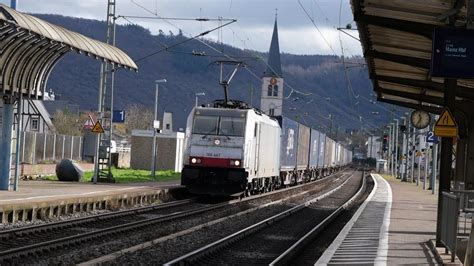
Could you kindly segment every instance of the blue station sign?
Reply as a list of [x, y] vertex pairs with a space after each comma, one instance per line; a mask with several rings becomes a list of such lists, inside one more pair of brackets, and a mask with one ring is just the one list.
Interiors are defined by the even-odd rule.
[[125, 110], [113, 110], [112, 122], [115, 123], [124, 123], [125, 119]]
[[431, 65], [431, 75], [435, 77], [462, 78], [474, 78], [474, 69], [472, 66], [474, 62], [474, 30], [463, 29], [459, 28], [441, 27], [443, 28], [435, 28], [433, 34], [433, 45]]
[[439, 138], [435, 135], [433, 131], [428, 131], [430, 132], [427, 132], [426, 138], [426, 142], [431, 143], [439, 143]]

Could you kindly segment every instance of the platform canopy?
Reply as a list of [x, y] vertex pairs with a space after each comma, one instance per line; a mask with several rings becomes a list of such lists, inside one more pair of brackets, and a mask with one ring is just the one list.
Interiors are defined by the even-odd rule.
[[47, 22], [31, 15], [25, 14], [12, 9], [0, 3], [0, 94], [16, 94], [21, 91], [23, 97], [41, 99], [45, 88], [48, 77], [54, 66], [66, 53], [73, 51], [102, 60], [111, 64], [116, 68], [121, 68], [137, 70], [137, 66], [127, 54], [115, 47]]
[[[466, 0], [351, 0], [353, 11], [369, 72], [370, 78], [379, 101], [416, 109], [421, 109], [438, 114], [442, 111], [444, 92], [444, 79], [430, 77], [430, 70], [432, 47], [432, 35], [434, 27], [452, 26], [466, 28]], [[457, 100], [466, 99], [474, 99], [474, 82], [470, 80], [457, 79], [458, 87], [456, 93]]]

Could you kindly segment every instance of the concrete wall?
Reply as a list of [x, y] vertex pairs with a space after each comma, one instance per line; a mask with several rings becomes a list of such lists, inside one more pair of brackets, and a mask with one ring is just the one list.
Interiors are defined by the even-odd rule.
[[[171, 134], [157, 134], [156, 151], [157, 151], [156, 164], [157, 170], [172, 170], [176, 172], [180, 172], [182, 167], [182, 160], [184, 145], [184, 133], [175, 133]], [[152, 157], [153, 135], [152, 131], [134, 131], [132, 134], [130, 161], [130, 168], [137, 169], [150, 170], [152, 165]]]

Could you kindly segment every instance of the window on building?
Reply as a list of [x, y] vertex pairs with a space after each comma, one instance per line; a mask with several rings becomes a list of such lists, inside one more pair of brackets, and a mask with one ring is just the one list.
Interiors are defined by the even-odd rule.
[[269, 114], [270, 116], [274, 116], [274, 108], [270, 108], [269, 110]]
[[272, 96], [273, 94], [273, 90], [272, 85], [268, 85], [267, 97], [268, 96]]
[[278, 85], [274, 85], [273, 90], [273, 95], [274, 97], [278, 97]]
[[169, 130], [170, 128], [170, 124], [166, 124], [166, 129]]
[[32, 131], [39, 131], [39, 118], [31, 118], [31, 127], [30, 127]]

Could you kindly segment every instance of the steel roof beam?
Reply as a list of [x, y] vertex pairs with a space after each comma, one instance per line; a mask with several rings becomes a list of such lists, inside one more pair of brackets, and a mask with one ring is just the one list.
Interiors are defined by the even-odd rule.
[[397, 100], [386, 99], [379, 97], [377, 99], [378, 101], [386, 103], [404, 107], [412, 109], [416, 109], [423, 110], [430, 113], [437, 114], [441, 114], [441, 113], [443, 110], [443, 108], [436, 107], [432, 106], [418, 104], [414, 104], [406, 102], [396, 101]]
[[[434, 25], [397, 19], [370, 15], [363, 14], [361, 10], [354, 9], [354, 20], [357, 22], [361, 22], [367, 24], [388, 28], [411, 33], [426, 37], [432, 40], [432, 33]], [[358, 2], [357, 0], [353, 2]]]
[[380, 59], [393, 62], [411, 66], [420, 68], [429, 69], [430, 69], [430, 60], [412, 57], [392, 54], [388, 53], [380, 52], [373, 50], [368, 50], [364, 52], [364, 56], [372, 57], [372, 58], [376, 59]]
[[412, 100], [429, 103], [439, 105], [443, 105], [444, 103], [443, 98], [432, 96], [420, 94], [405, 92], [392, 90], [379, 87], [374, 87], [374, 91], [382, 93], [405, 98]]
[[[381, 81], [408, 86], [416, 87], [422, 89], [428, 89], [444, 93], [445, 90], [444, 85], [445, 84], [427, 80], [421, 80], [405, 78], [380, 75], [375, 75], [370, 79], [375, 79]], [[474, 88], [467, 87], [458, 85], [456, 92], [457, 96], [474, 100]]]

